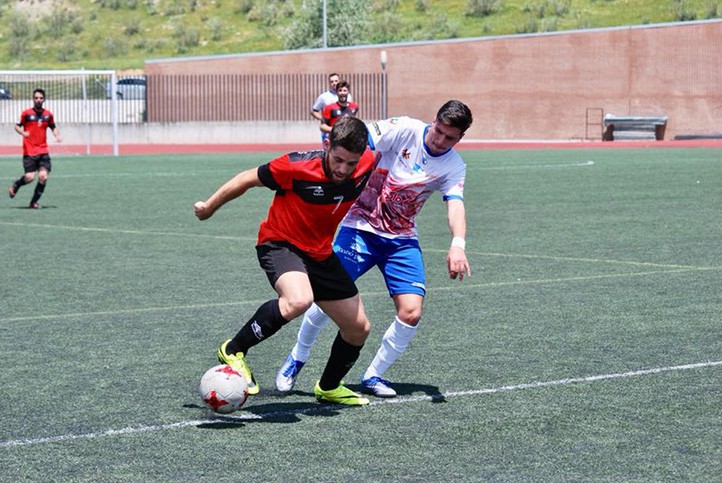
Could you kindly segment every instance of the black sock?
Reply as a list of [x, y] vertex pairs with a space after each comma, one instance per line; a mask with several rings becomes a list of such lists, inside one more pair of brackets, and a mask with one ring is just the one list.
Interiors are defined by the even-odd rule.
[[34, 194], [31, 200], [31, 204], [35, 203], [39, 200], [43, 193], [45, 188], [45, 184], [41, 184], [39, 181], [36, 185], [35, 189]]
[[246, 323], [229, 343], [226, 347], [226, 354], [234, 354], [240, 352], [247, 353], [248, 349], [274, 334], [283, 326], [289, 322], [283, 318], [280, 311], [278, 299], [272, 299], [260, 306], [250, 320]]
[[344, 340], [339, 332], [332, 346], [331, 353], [319, 383], [320, 388], [325, 391], [335, 389], [340, 385], [343, 378], [353, 366], [358, 358], [361, 350], [363, 346], [355, 346], [350, 344]]
[[14, 191], [17, 192], [19, 188], [27, 183], [25, 179], [25, 176], [21, 176], [21, 177], [14, 181], [13, 184]]

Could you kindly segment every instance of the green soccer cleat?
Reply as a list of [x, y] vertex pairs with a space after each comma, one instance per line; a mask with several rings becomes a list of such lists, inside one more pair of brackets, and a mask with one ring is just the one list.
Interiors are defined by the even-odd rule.
[[370, 400], [352, 391], [341, 384], [336, 389], [325, 391], [320, 388], [319, 382], [317, 382], [314, 389], [314, 394], [319, 402], [355, 406], [361, 406], [370, 404]]
[[220, 362], [229, 365], [244, 376], [247, 382], [248, 390], [248, 395], [255, 395], [259, 393], [259, 386], [248, 365], [245, 360], [243, 352], [231, 355], [226, 353], [226, 347], [230, 341], [230, 339], [222, 343], [217, 352], [217, 357]]

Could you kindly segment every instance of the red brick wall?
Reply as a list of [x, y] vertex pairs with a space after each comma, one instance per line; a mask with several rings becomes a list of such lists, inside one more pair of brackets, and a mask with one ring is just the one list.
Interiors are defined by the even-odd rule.
[[146, 74], [232, 73], [327, 73], [333, 71], [348, 73], [381, 72], [380, 50], [388, 52], [388, 115], [408, 115], [430, 121], [439, 105], [451, 98], [461, 99], [472, 108], [475, 119], [466, 139], [565, 139], [600, 138], [599, 117], [587, 120], [587, 108], [602, 108], [603, 112], [621, 115], [665, 115], [669, 117], [666, 139], [682, 134], [722, 134], [722, 20], [690, 23], [451, 41], [292, 52], [149, 61], [145, 65]]

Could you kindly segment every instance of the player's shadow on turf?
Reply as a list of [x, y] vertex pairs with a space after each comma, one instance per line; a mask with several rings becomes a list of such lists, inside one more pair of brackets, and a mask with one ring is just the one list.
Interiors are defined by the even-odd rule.
[[245, 427], [247, 421], [242, 421], [227, 419], [219, 416], [219, 420], [210, 421], [207, 423], [198, 424], [196, 427], [200, 429], [229, 429], [240, 428]]
[[35, 209], [32, 209], [28, 206], [24, 204], [23, 205], [13, 206], [9, 206], [6, 208], [10, 209], [23, 210], [34, 211], [48, 209], [55, 209], [59, 207], [55, 205], [43, 205], [39, 208]]
[[[183, 407], [201, 411], [212, 419], [206, 423], [198, 424], [198, 428], [215, 429], [224, 429], [241, 427], [249, 423], [269, 422], [278, 423], [295, 423], [301, 421], [300, 415], [325, 417], [337, 415], [341, 410], [350, 408], [337, 405], [325, 405], [314, 402], [303, 402], [287, 403], [273, 403], [245, 406], [236, 412], [228, 415], [216, 414], [204, 406], [196, 404], [184, 404]], [[259, 417], [247, 417], [254, 414]]]
[[[398, 396], [413, 397], [421, 393], [431, 398], [431, 403], [442, 403], [446, 402], [445, 396], [441, 393], [439, 388], [435, 386], [419, 384], [403, 383], [394, 382], [393, 387], [396, 391]], [[349, 388], [357, 392], [361, 392], [361, 385], [348, 385]]]
[[313, 392], [300, 390], [295, 388], [294, 390], [287, 392], [283, 392], [276, 390], [270, 391], [267, 395], [281, 399], [288, 397], [286, 396], [294, 395], [315, 398], [315, 394]]
[[301, 422], [300, 415], [320, 417], [326, 417], [338, 415], [341, 410], [355, 409], [353, 407], [334, 404], [325, 404], [319, 403], [314, 399], [308, 402], [285, 402], [256, 405], [248, 408], [248, 412], [256, 413], [263, 418], [263, 421], [279, 423], [290, 423]]
[[[442, 403], [446, 402], [446, 398], [441, 392], [438, 386], [404, 383], [393, 383], [393, 386], [396, 391], [398, 396], [413, 396], [421, 393], [426, 395], [431, 398], [431, 403]], [[313, 393], [299, 390], [294, 390], [288, 393], [283, 393], [275, 390], [271, 395], [281, 398], [285, 397], [291, 394], [302, 396], [315, 397]], [[358, 393], [364, 394], [359, 384], [347, 384], [346, 387]]]

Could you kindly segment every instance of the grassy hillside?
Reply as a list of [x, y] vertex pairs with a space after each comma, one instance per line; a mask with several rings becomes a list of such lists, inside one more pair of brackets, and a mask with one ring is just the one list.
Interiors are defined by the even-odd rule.
[[[22, 1], [0, 0], [0, 69], [54, 69], [63, 68], [142, 69], [145, 58], [156, 58], [283, 50], [287, 28], [304, 23], [302, 5], [305, 0], [26, 0]], [[370, 43], [472, 37], [713, 18], [722, 16], [722, 0], [366, 0], [370, 6], [367, 25], [360, 34], [362, 43]], [[337, 9], [336, 5], [347, 6], [353, 2], [328, 0], [329, 9]], [[329, 38], [329, 46], [333, 46], [333, 38]]]

